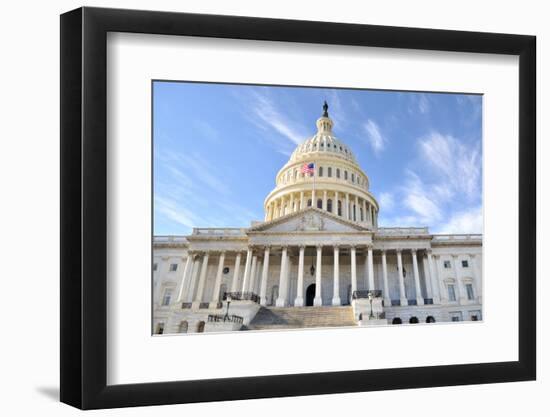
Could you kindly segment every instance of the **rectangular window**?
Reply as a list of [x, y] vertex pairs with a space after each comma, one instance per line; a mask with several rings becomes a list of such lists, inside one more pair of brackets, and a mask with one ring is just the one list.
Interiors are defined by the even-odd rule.
[[351, 181], [352, 183], [355, 182], [355, 175], [353, 172], [351, 175]]
[[173, 291], [173, 289], [171, 288], [167, 288], [164, 293], [162, 303], [163, 306], [168, 306], [170, 303]]
[[460, 312], [450, 312], [451, 321], [456, 322], [462, 321], [462, 313]]
[[448, 291], [448, 295], [449, 301], [456, 301], [456, 297], [454, 285], [453, 284], [449, 284], [447, 287]]
[[329, 166], [327, 170], [328, 172], [328, 177], [332, 177], [332, 168], [330, 167]]
[[178, 264], [170, 264], [170, 266], [169, 270], [173, 272], [176, 271], [177, 271]]
[[339, 178], [340, 178], [340, 170], [338, 167], [336, 170], [336, 177]]
[[154, 263], [153, 266], [153, 271], [157, 271], [158, 269], [158, 263]]
[[464, 268], [468, 268], [469, 265], [467, 260], [462, 260], [462, 267]]
[[323, 167], [319, 167], [318, 170], [319, 177], [322, 177], [323, 175]]
[[344, 179], [347, 180], [348, 178], [348, 172], [346, 171], [344, 171]]
[[445, 260], [444, 263], [444, 268], [449, 269], [451, 268], [451, 262], [449, 260]]
[[474, 293], [472, 284], [466, 284], [466, 288], [468, 300], [474, 300]]

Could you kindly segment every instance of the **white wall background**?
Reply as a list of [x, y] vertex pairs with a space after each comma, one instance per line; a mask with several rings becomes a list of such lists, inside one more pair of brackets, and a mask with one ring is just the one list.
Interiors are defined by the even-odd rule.
[[[4, 415], [40, 414], [63, 416], [77, 414], [76, 410], [58, 403], [59, 273], [59, 14], [83, 4], [76, 1], [62, 0], [55, 2], [8, 2], [2, 7], [0, 81], [1, 132], [0, 171], [2, 202], [0, 206], [2, 270], [1, 322], [3, 326], [0, 348], [0, 409]], [[550, 410], [545, 394], [550, 388], [550, 369], [545, 352], [549, 352], [550, 330], [543, 322], [550, 319], [550, 308], [542, 303], [541, 295], [550, 290], [550, 283], [545, 279], [541, 256], [550, 249], [550, 221], [541, 213], [550, 212], [550, 192], [544, 185], [550, 176], [550, 165], [541, 166], [550, 155], [550, 145], [541, 139], [549, 134], [549, 123], [542, 119], [550, 93], [550, 85], [543, 73], [549, 74], [550, 34], [544, 2], [532, 0], [516, 1], [470, 1], [451, 2], [431, 1], [358, 2], [352, 0], [278, 1], [264, 2], [249, 0], [189, 0], [185, 2], [164, 0], [86, 1], [89, 6], [116, 7], [364, 23], [388, 25], [533, 34], [538, 36], [538, 202], [539, 270], [538, 381], [534, 382], [292, 398], [101, 411], [93, 414], [145, 416], [161, 412], [167, 415], [253, 415], [295, 415], [310, 412], [320, 416], [349, 412], [373, 413], [381, 415], [435, 416], [443, 413], [447, 416], [480, 415], [511, 415], [539, 411], [538, 416]]]

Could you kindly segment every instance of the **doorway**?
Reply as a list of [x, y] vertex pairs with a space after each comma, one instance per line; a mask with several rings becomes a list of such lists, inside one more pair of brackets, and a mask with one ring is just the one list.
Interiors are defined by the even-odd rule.
[[316, 284], [311, 284], [307, 287], [306, 292], [306, 306], [312, 306], [314, 305], [314, 301], [316, 289]]

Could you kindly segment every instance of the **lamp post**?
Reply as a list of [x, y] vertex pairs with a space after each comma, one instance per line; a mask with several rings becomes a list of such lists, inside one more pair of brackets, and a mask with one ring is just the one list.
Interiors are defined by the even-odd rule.
[[368, 297], [370, 304], [370, 310], [369, 319], [373, 319], [374, 318], [372, 304], [373, 299], [373, 295], [372, 291], [369, 291], [368, 293]]
[[229, 313], [229, 308], [231, 301], [231, 297], [229, 294], [226, 299], [227, 303], [227, 306], [226, 313], [224, 317], [224, 321], [225, 321], [229, 318], [228, 311]]

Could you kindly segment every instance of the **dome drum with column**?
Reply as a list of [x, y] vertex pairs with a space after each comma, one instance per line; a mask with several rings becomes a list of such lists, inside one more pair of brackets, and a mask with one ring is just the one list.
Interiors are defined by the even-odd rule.
[[[328, 107], [325, 103], [323, 116], [317, 120], [317, 133], [296, 148], [289, 160], [276, 176], [276, 188], [266, 197], [264, 204], [265, 220], [270, 221], [311, 206], [324, 210], [371, 228], [376, 228], [379, 207], [377, 201], [369, 191], [369, 180], [367, 175], [359, 166], [351, 149], [333, 135], [332, 130], [334, 123], [328, 116]], [[314, 177], [300, 172], [303, 165], [314, 163]]]

